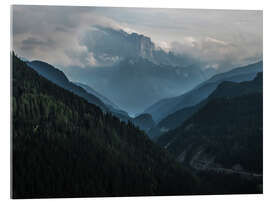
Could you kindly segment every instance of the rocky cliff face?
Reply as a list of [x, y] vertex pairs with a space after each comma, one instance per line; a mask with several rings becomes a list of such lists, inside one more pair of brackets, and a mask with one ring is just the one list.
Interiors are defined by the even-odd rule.
[[108, 61], [115, 62], [114, 58], [120, 60], [127, 58], [136, 58], [140, 57], [148, 60], [156, 64], [170, 65], [177, 66], [181, 66], [185, 67], [195, 63], [194, 59], [191, 59], [186, 56], [182, 56], [175, 54], [171, 52], [167, 52], [155, 45], [155, 43], [148, 37], [144, 35], [136, 33], [132, 33], [130, 34], [122, 30], [118, 30], [106, 27], [97, 26], [95, 31], [91, 31], [84, 37], [83, 41], [91, 52], [92, 52], [95, 59], [101, 64], [107, 64]]
[[154, 44], [152, 43], [150, 38], [148, 37], [142, 36], [141, 40], [140, 41], [140, 53], [141, 57], [142, 57], [154, 62], [153, 56]]

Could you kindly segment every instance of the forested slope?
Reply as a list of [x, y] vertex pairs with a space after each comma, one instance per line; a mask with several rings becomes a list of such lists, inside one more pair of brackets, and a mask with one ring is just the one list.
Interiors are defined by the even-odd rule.
[[255, 173], [262, 174], [262, 148], [263, 139], [262, 135], [263, 123], [263, 107], [262, 86], [263, 80], [262, 73], [258, 73], [254, 80], [240, 83], [225, 82], [221, 83], [218, 87], [204, 102], [200, 104], [196, 111], [181, 125], [175, 129], [159, 137], [157, 141], [160, 145], [165, 147], [180, 160], [188, 163], [194, 167], [201, 166], [205, 167], [212, 164], [218, 164], [218, 167], [232, 168], [241, 165], [242, 170]]
[[13, 122], [12, 137], [12, 174], [13, 198], [69, 197], [149, 195], [193, 194], [197, 192], [198, 182], [191, 173], [182, 168], [180, 164], [175, 162], [165, 151], [151, 142], [146, 135], [131, 123], [126, 124], [110, 114], [104, 114], [99, 108], [76, 95], [56, 85], [39, 75], [13, 54], [12, 61], [13, 74], [12, 79], [13, 88], [12, 105], [12, 118]]

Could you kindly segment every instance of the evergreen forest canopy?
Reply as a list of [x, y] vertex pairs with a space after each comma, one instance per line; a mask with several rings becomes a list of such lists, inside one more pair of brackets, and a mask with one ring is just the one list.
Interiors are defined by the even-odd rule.
[[197, 189], [198, 183], [195, 177], [174, 161], [172, 157], [164, 150], [151, 142], [145, 134], [131, 123], [126, 124], [110, 114], [103, 114], [100, 109], [81, 98], [57, 86], [39, 75], [13, 54], [12, 58], [13, 74], [13, 95], [12, 99], [13, 111], [13, 135], [12, 139], [13, 149], [13, 198], [67, 197], [148, 195], [193, 194]]
[[[190, 132], [182, 132], [181, 127], [164, 135], [158, 142], [162, 147], [151, 141], [145, 132], [141, 130], [132, 123], [121, 121], [110, 113], [105, 113], [98, 107], [69, 91], [58, 86], [40, 75], [13, 53], [12, 58], [12, 68], [13, 74], [12, 83], [13, 87], [12, 104], [13, 112], [12, 159], [13, 163], [12, 180], [13, 190], [12, 194], [14, 198], [72, 197], [121, 196], [168, 195], [203, 194], [260, 193], [263, 179], [245, 178], [236, 174], [218, 174], [205, 171], [198, 171], [185, 162], [181, 163], [177, 160], [179, 137], [184, 136]], [[227, 105], [229, 110], [233, 110], [234, 106], [230, 107], [231, 103], [239, 105], [240, 100], [228, 98], [224, 100], [218, 100], [212, 105], [206, 105], [207, 109], [203, 111], [215, 112], [211, 107]], [[196, 117], [199, 127], [196, 135], [200, 136], [199, 130], [215, 132], [203, 121], [200, 111]], [[163, 147], [166, 139], [174, 136], [176, 141], [168, 150]], [[260, 95], [250, 101], [260, 104]], [[260, 168], [251, 168], [252, 171], [260, 172]], [[231, 117], [224, 117], [222, 122], [226, 122]], [[255, 116], [263, 117], [260, 111]], [[188, 125], [189, 120], [182, 125]], [[220, 129], [225, 126], [215, 126]], [[256, 125], [253, 132], [258, 130]], [[245, 108], [251, 107], [248, 103]], [[197, 139], [194, 135], [191, 139]], [[138, 117], [138, 121], [143, 119]]]

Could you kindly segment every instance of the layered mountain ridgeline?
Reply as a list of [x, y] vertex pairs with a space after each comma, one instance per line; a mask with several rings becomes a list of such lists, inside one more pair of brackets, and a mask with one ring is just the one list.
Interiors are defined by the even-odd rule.
[[[252, 81], [248, 81], [239, 83], [231, 82], [226, 81], [219, 84], [216, 89], [212, 94], [210, 94], [208, 98], [200, 102], [199, 104], [181, 109], [171, 114], [162, 120], [148, 132], [149, 135], [151, 139], [157, 140], [159, 136], [163, 134], [180, 126], [185, 120], [189, 118], [204, 105], [209, 101], [214, 98], [223, 97], [234, 97], [253, 93], [258, 92], [262, 93], [262, 78], [261, 73], [256, 73], [258, 74]], [[210, 83], [212, 85], [216, 83]], [[198, 89], [201, 90], [201, 88]], [[205, 86], [200, 86], [203, 87]]]
[[198, 105], [196, 105], [201, 107], [179, 127], [161, 136], [157, 139], [157, 143], [171, 152], [179, 161], [188, 165], [192, 168], [203, 170], [212, 171], [231, 174], [235, 173], [239, 175], [261, 178], [262, 172], [262, 149], [263, 145], [262, 132], [262, 124], [263, 120], [262, 111], [262, 106], [263, 102], [262, 95], [262, 73], [259, 73], [253, 81], [238, 83], [227, 82], [221, 83], [215, 91], [205, 101]]
[[252, 80], [254, 77], [254, 73], [256, 76], [256, 73], [264, 71], [263, 70], [263, 62], [261, 61], [258, 62], [253, 64], [250, 64], [242, 67], [236, 68], [233, 69], [233, 70], [223, 73], [215, 75], [208, 80], [203, 83], [211, 83], [221, 81], [227, 81], [238, 82]]
[[121, 108], [133, 114], [143, 111], [146, 107], [165, 97], [171, 97], [182, 93], [193, 88], [196, 85], [204, 81], [208, 78], [198, 66], [178, 67], [167, 65], [159, 65], [141, 57], [133, 57], [131, 58], [125, 58], [111, 66], [107, 67], [95, 67], [83, 69], [76, 69], [66, 70], [66, 71], [74, 81], [84, 81], [84, 83], [94, 88], [96, 91], [109, 98]]
[[186, 170], [162, 149], [151, 142], [145, 134], [131, 123], [126, 124], [110, 114], [105, 114], [96, 106], [89, 103], [84, 99], [60, 87], [41, 76], [23, 62], [13, 55], [13, 76], [12, 80], [13, 86], [12, 106], [13, 112], [12, 161], [12, 182], [13, 188], [12, 197], [17, 198], [65, 197], [69, 197], [152, 195], [169, 195], [192, 194], [198, 193], [198, 179]]
[[94, 57], [98, 62], [102, 63], [106, 63], [121, 59], [139, 57], [146, 59], [156, 64], [164, 64], [174, 66], [178, 66], [180, 63], [184, 66], [188, 66], [194, 64], [194, 59], [188, 56], [183, 56], [179, 54], [175, 54], [174, 52], [167, 52], [158, 46], [152, 41], [150, 37], [137, 33], [129, 33], [121, 29], [114, 29], [109, 27], [105, 27], [97, 25], [95, 30], [93, 30], [86, 35], [82, 40], [87, 45], [88, 49], [92, 52]]
[[98, 93], [94, 90], [88, 86], [87, 86], [80, 84], [73, 83], [69, 81], [64, 73], [58, 69], [49, 64], [45, 62], [39, 61], [33, 61], [31, 62], [27, 62], [27, 64], [41, 75], [59, 86], [64, 88], [70, 91], [79, 96], [84, 98], [89, 102], [96, 105], [102, 109], [103, 111], [107, 111], [111, 112], [116, 116], [122, 120], [127, 121], [130, 119], [127, 113], [117, 108], [105, 97]]
[[200, 107], [199, 105], [194, 105], [196, 106], [187, 107], [175, 112], [176, 113], [171, 114], [164, 119], [159, 122], [159, 123], [149, 130], [148, 135], [153, 141], [155, 141], [162, 135], [168, 132], [169, 131], [174, 129], [178, 127], [187, 119], [191, 117], [193, 113], [197, 111]]
[[143, 131], [147, 132], [152, 128], [155, 126], [155, 122], [153, 120], [151, 115], [149, 114], [142, 114], [136, 117], [132, 120], [133, 124], [140, 127], [140, 129], [145, 130]]
[[82, 87], [84, 89], [90, 94], [94, 95], [100, 99], [107, 107], [112, 114], [116, 116], [121, 120], [126, 122], [128, 121], [132, 121], [132, 119], [128, 114], [128, 113], [122, 110], [115, 104], [107, 98], [96, 91], [87, 85], [78, 82], [74, 83], [78, 86]]
[[213, 75], [217, 71], [210, 69], [204, 70], [202, 64], [194, 59], [171, 52], [165, 51], [157, 46], [149, 37], [135, 33], [130, 34], [122, 30], [118, 30], [97, 26], [94, 30], [86, 34], [82, 40], [87, 46], [88, 50], [91, 54], [92, 64], [85, 68], [73, 67], [69, 67], [65, 68], [65, 72], [72, 81], [84, 81], [84, 83], [109, 98], [121, 108], [131, 114], [142, 113], [149, 106], [160, 99], [177, 96], [190, 90]]
[[70, 82], [63, 72], [49, 64], [45, 62], [39, 61], [33, 61], [31, 62], [27, 62], [27, 65], [33, 69], [41, 75], [59, 86], [64, 88], [84, 98], [89, 102], [98, 106], [103, 110], [107, 110], [107, 108], [101, 100], [95, 96], [91, 94], [89, 94], [82, 88]]
[[87, 85], [78, 82], [74, 83], [70, 82], [62, 71], [45, 62], [39, 61], [34, 61], [30, 62], [27, 62], [27, 64], [41, 75], [56, 84], [84, 98], [89, 102], [96, 105], [106, 112], [110, 112], [121, 120], [127, 122], [129, 121], [135, 124], [143, 130], [148, 130], [154, 126], [153, 122], [151, 117], [149, 120], [149, 116], [144, 119], [145, 122], [142, 122], [140, 118], [142, 118], [145, 116], [141, 116], [137, 119], [132, 119], [126, 112], [122, 110], [115, 104], [107, 98], [96, 91]]
[[[159, 123], [168, 116], [184, 108], [193, 106], [197, 104], [208, 97], [217, 87], [220, 83], [224, 81], [239, 82], [251, 80], [255, 77], [258, 72], [262, 72], [262, 62], [257, 63], [246, 66], [234, 69], [228, 72], [216, 75], [204, 82], [203, 82], [192, 90], [180, 96], [161, 100], [148, 108], [143, 112], [151, 114], [154, 120]], [[154, 129], [157, 130], [159, 129]]]
[[120, 108], [106, 97], [102, 95], [96, 91], [92, 88], [85, 84], [79, 82], [75, 82], [75, 84], [81, 87], [87, 91], [89, 93], [94, 95], [99, 98], [99, 99], [103, 101], [103, 103], [114, 108], [115, 109], [119, 109], [120, 111]]

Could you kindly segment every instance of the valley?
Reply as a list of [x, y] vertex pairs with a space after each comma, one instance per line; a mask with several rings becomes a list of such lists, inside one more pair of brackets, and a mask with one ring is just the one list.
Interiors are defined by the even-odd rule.
[[[137, 133], [145, 135], [146, 141], [156, 149], [155, 142], [159, 145], [172, 156], [171, 161], [176, 165], [182, 166], [184, 171], [188, 170], [191, 178], [193, 176], [200, 180], [198, 185], [194, 184], [190, 192], [203, 193], [207, 193], [200, 185], [213, 178], [217, 175], [231, 178], [239, 184], [245, 182], [255, 188], [259, 185], [262, 180], [262, 175], [261, 156], [262, 143], [261, 137], [261, 111], [262, 74], [258, 73], [254, 76], [255, 72], [249, 72], [244, 75], [250, 74], [249, 78], [256, 77], [252, 80], [241, 82], [227, 82], [228, 76], [225, 80], [219, 79], [219, 83], [215, 83], [216, 89], [212, 91], [206, 99], [191, 107], [186, 107], [167, 117], [166, 125], [164, 125], [165, 120], [156, 123], [152, 118], [152, 114], [141, 114], [134, 118], [130, 117], [114, 103], [88, 86], [78, 83], [71, 83], [64, 74], [60, 72], [54, 67], [43, 62], [28, 62], [24, 64], [13, 55], [13, 60], [20, 65], [16, 69], [17, 73], [20, 66], [25, 66], [28, 72], [31, 68], [43, 77], [78, 96], [84, 98], [89, 103], [96, 105], [101, 109], [99, 114], [104, 114], [105, 118], [98, 122], [104, 123], [108, 119], [116, 123], [116, 118], [110, 118], [106, 116], [114, 115], [124, 123], [120, 125], [126, 125], [136, 129]], [[40, 120], [30, 124], [29, 133], [33, 127], [32, 133], [41, 132], [49, 126]], [[113, 130], [113, 137], [104, 142], [111, 140], [112, 143], [118, 140], [119, 144], [125, 146], [117, 135], [118, 130]], [[64, 120], [56, 120], [58, 128], [63, 125], [63, 132], [68, 132], [65, 126], [68, 121]], [[16, 112], [21, 111], [20, 102], [15, 99], [14, 102], [15, 115], [20, 116]], [[229, 153], [226, 150], [226, 145], [234, 145], [238, 142], [236, 149], [230, 148], [237, 151]], [[32, 114], [37, 111], [32, 109], [35, 102], [28, 107], [25, 107], [25, 113], [30, 110]], [[78, 126], [70, 127], [71, 132], [75, 132], [83, 128]], [[163, 130], [162, 134], [158, 130], [156, 135], [153, 135], [158, 126], [162, 126]], [[14, 140], [15, 146], [20, 146], [19, 137]], [[242, 71], [238, 71], [239, 75], [233, 78], [242, 78]], [[235, 191], [231, 188], [227, 186], [226, 190], [231, 193]], [[16, 118], [14, 128], [21, 123]], [[31, 92], [28, 102], [32, 102], [30, 98], [36, 95]], [[247, 150], [247, 146], [252, 150], [254, 154], [250, 154]], [[208, 83], [203, 81], [202, 85], [198, 85], [199, 88]], [[15, 136], [21, 132], [15, 130]], [[214, 79], [209, 79], [210, 85]], [[116, 144], [114, 150], [119, 150]], [[249, 128], [244, 127], [248, 122]], [[133, 152], [138, 151], [132, 147]], [[216, 136], [215, 133], [224, 135]], [[234, 113], [233, 118], [229, 114]], [[91, 118], [91, 112], [87, 117]], [[246, 115], [253, 115], [256, 117], [251, 117]], [[149, 193], [137, 193], [140, 194], [151, 194]], [[49, 112], [48, 117], [52, 118]], [[218, 78], [221, 76], [216, 76], [213, 78]], [[230, 133], [236, 137], [231, 137]], [[208, 188], [213, 188], [209, 184]], [[204, 180], [205, 175], [208, 179]], [[253, 189], [254, 192], [259, 190]], [[181, 115], [181, 119], [177, 115]], [[215, 117], [221, 115], [223, 117]], [[138, 144], [142, 144], [140, 140]], [[249, 143], [246, 147], [245, 143]], [[151, 152], [152, 156], [156, 156]], [[242, 192], [246, 192], [245, 188]], [[14, 81], [17, 81], [15, 76]], [[238, 81], [242, 79], [235, 79]], [[188, 95], [192, 93], [185, 93]], [[242, 145], [239, 144], [241, 140]]]
[[264, 162], [263, 158], [264, 134], [264, 106], [263, 17], [263, 12], [259, 10], [242, 10], [114, 7], [22, 5], [11, 5], [11, 48], [10, 53], [11, 79], [10, 110], [11, 122], [11, 198], [18, 199], [108, 197], [248, 194], [263, 194]]

